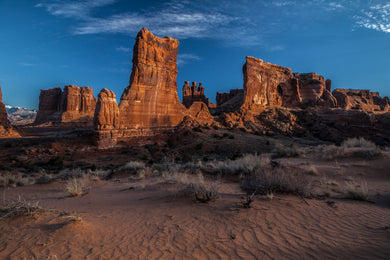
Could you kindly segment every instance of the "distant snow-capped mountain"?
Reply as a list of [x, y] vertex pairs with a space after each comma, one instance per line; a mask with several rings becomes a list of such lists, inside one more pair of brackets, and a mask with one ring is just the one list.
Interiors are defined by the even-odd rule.
[[33, 123], [35, 119], [37, 112], [38, 111], [19, 107], [14, 107], [7, 105], [5, 105], [8, 116], [8, 118], [12, 124], [17, 125], [24, 125]]

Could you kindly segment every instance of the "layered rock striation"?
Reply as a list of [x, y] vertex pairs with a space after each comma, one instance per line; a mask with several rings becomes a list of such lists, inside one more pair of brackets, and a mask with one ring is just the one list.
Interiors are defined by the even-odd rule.
[[138, 128], [158, 129], [174, 127], [180, 122], [186, 113], [186, 109], [180, 102], [177, 93], [177, 58], [179, 42], [175, 39], [169, 37], [159, 38], [155, 36], [144, 27], [137, 35], [133, 55], [133, 66], [129, 85], [122, 94], [119, 106], [121, 129]]
[[46, 90], [41, 90], [39, 101], [39, 109], [35, 120], [35, 124], [50, 123], [63, 123], [71, 122], [84, 123], [88, 125], [92, 125], [97, 99], [93, 95], [93, 90], [88, 87], [80, 87], [72, 85], [64, 86], [64, 91], [59, 87]]

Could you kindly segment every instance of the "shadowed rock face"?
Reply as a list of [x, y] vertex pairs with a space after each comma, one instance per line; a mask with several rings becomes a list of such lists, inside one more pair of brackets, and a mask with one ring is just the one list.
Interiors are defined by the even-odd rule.
[[5, 106], [2, 101], [2, 96], [1, 87], [0, 90], [0, 138], [9, 137], [18, 137], [20, 136], [13, 128], [10, 123], [8, 119], [6, 110]]
[[60, 121], [60, 115], [61, 117], [60, 108], [62, 93], [62, 91], [60, 87], [50, 89], [46, 90], [41, 90], [40, 96], [39, 99], [39, 106], [37, 116], [34, 124], [38, 124], [46, 122]]
[[337, 89], [332, 92], [333, 96], [337, 99], [338, 106], [345, 109], [351, 109], [369, 111], [390, 111], [389, 101], [387, 97], [381, 98], [377, 92], [371, 92], [368, 90], [363, 90], [341, 89]]
[[41, 90], [38, 113], [34, 124], [39, 124], [47, 122], [83, 122], [92, 124], [93, 117], [95, 112], [96, 100], [93, 96], [93, 90], [88, 87], [79, 87], [72, 85], [64, 87], [63, 93], [60, 87], [54, 88], [47, 90]]
[[185, 108], [180, 102], [177, 93], [177, 67], [176, 62], [179, 42], [173, 38], [167, 37], [161, 39], [155, 36], [144, 27], [137, 35], [133, 56], [133, 67], [130, 79], [130, 84], [124, 91], [122, 95], [119, 107], [121, 128], [163, 128], [176, 126], [183, 118], [185, 114]]

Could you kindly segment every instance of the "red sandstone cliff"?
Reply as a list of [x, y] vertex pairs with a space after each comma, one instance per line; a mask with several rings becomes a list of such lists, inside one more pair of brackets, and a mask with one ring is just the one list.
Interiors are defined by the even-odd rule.
[[176, 62], [177, 58], [179, 42], [173, 38], [167, 37], [161, 39], [155, 36], [144, 27], [137, 35], [133, 55], [133, 67], [130, 79], [130, 84], [123, 92], [119, 106], [120, 114], [120, 123], [122, 129], [131, 128], [153, 128], [157, 129], [174, 127], [181, 121], [186, 113], [186, 109], [180, 102], [177, 93], [177, 66]]
[[0, 89], [0, 138], [15, 137], [19, 137], [20, 135], [15, 131], [11, 125], [11, 124], [8, 119], [6, 110], [5, 106], [2, 102], [2, 96], [1, 87]]
[[244, 81], [244, 88], [245, 94], [244, 103], [241, 108], [246, 111], [255, 114], [261, 112], [266, 108], [275, 107], [298, 107], [315, 106], [336, 107], [336, 99], [330, 94], [330, 81], [325, 82], [324, 77], [320, 76], [316, 73], [306, 73], [302, 74], [296, 73], [292, 74], [291, 69], [265, 62], [260, 59], [251, 57], [247, 57], [246, 62], [243, 67]]
[[371, 92], [368, 90], [339, 89], [338, 89], [337, 89], [332, 92], [333, 96], [337, 99], [338, 106], [341, 108], [348, 109], [360, 110], [369, 111], [390, 111], [389, 99], [387, 97], [381, 98], [377, 92]]
[[34, 124], [40, 124], [48, 122], [54, 122], [58, 123], [71, 122], [84, 123], [88, 125], [92, 125], [93, 115], [94, 117], [96, 103], [97, 99], [93, 97], [93, 90], [88, 87], [81, 87], [71, 85], [65, 86], [63, 92], [60, 87], [54, 88], [47, 90], [41, 90], [38, 113]]

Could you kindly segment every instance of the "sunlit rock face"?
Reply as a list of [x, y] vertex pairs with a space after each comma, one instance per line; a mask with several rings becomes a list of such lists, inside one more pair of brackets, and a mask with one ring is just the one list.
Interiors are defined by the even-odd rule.
[[105, 148], [114, 146], [116, 144], [118, 136], [118, 131], [115, 129], [118, 129], [120, 125], [119, 109], [114, 92], [105, 88], [99, 93], [94, 118], [94, 127], [96, 131], [96, 142], [99, 147]]
[[91, 125], [94, 116], [97, 99], [93, 97], [93, 90], [89, 87], [80, 87], [72, 85], [64, 86], [64, 91], [59, 87], [46, 90], [41, 90], [39, 101], [39, 108], [35, 123], [36, 124], [40, 124], [50, 122], [62, 123], [67, 122], [82, 122]]
[[336, 107], [336, 100], [329, 91], [331, 85], [331, 81], [325, 81], [323, 76], [320, 76], [316, 73], [292, 73], [291, 69], [262, 61], [262, 60], [251, 57], [247, 57], [243, 68], [245, 97], [242, 109], [256, 113], [263, 111], [266, 107], [288, 107], [292, 108], [297, 107], [315, 106]]
[[210, 125], [214, 122], [214, 119], [212, 115], [210, 114], [208, 106], [203, 102], [199, 101], [194, 101], [191, 106], [188, 110], [187, 114], [194, 120], [198, 122], [203, 125], [207, 124]]
[[182, 101], [183, 104], [187, 109], [190, 108], [193, 103], [199, 101], [204, 103], [210, 108], [215, 108], [217, 104], [214, 104], [210, 103], [209, 99], [206, 97], [204, 93], [205, 89], [202, 84], [203, 83], [199, 83], [199, 87], [197, 83], [198, 82], [192, 82], [191, 86], [189, 85], [189, 81], [185, 81], [184, 85], [182, 89], [183, 97], [182, 96], [183, 103]]
[[122, 129], [133, 128], [167, 128], [176, 126], [183, 118], [186, 112], [185, 107], [180, 103], [177, 92], [177, 58], [179, 42], [175, 39], [169, 37], [159, 38], [155, 36], [144, 27], [137, 35], [133, 55], [133, 67], [129, 85], [122, 94], [119, 106], [120, 114], [120, 123]]
[[380, 97], [378, 92], [371, 92], [368, 90], [339, 89], [338, 89], [337, 89], [332, 92], [333, 96], [337, 99], [338, 106], [345, 109], [351, 109], [367, 111], [390, 111], [389, 100], [387, 97], [383, 98]]
[[14, 137], [18, 137], [20, 136], [18, 132], [14, 130], [14, 129], [8, 119], [7, 115], [6, 108], [2, 101], [2, 96], [1, 87], [0, 89], [0, 138]]

